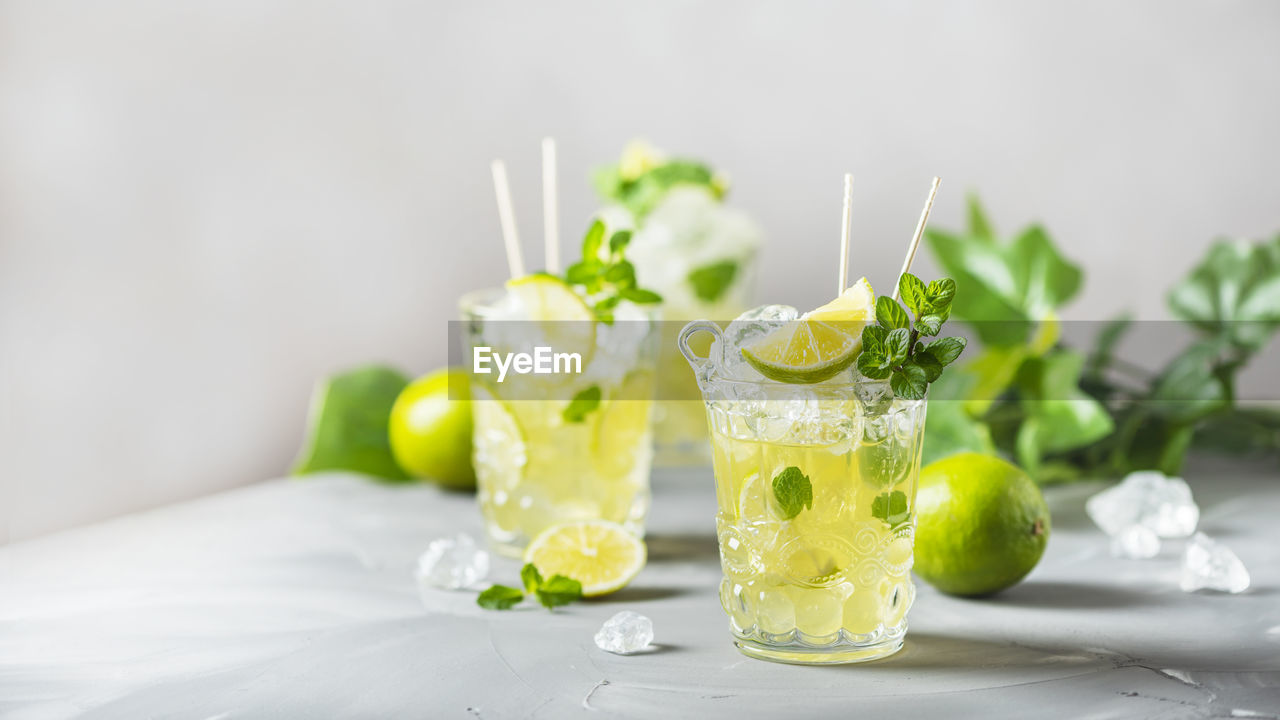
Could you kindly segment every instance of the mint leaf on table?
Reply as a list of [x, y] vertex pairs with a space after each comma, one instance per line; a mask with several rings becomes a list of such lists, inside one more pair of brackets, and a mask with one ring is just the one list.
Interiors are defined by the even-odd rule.
[[521, 578], [525, 593], [528, 594], [534, 593], [542, 584], [543, 580], [541, 575], [533, 563], [526, 563], [521, 570]]
[[501, 585], [494, 585], [479, 594], [477, 598], [477, 604], [483, 608], [495, 610], [507, 610], [520, 603], [524, 597], [524, 593], [519, 589]]
[[562, 413], [562, 417], [566, 422], [577, 423], [583, 422], [588, 414], [594, 411], [599, 407], [602, 397], [602, 391], [598, 386], [594, 385], [576, 393]]
[[478, 595], [477, 604], [486, 609], [507, 610], [518, 604], [527, 596], [532, 596], [542, 605], [549, 609], [566, 605], [582, 598], [582, 587], [579, 581], [557, 574], [545, 580], [537, 568], [531, 563], [526, 563], [522, 568], [520, 576], [524, 590], [501, 585], [494, 585]]
[[582, 586], [579, 581], [557, 574], [540, 584], [536, 590], [535, 595], [541, 605], [549, 609], [569, 604], [582, 598]]
[[907, 498], [903, 491], [894, 491], [891, 493], [878, 496], [872, 502], [871, 514], [875, 517], [884, 521], [892, 527], [906, 521], [909, 517]]
[[772, 488], [779, 512], [784, 520], [789, 520], [795, 517], [805, 508], [812, 509], [813, 495], [811, 480], [797, 466], [789, 466], [777, 474], [772, 481]]
[[731, 260], [724, 260], [699, 267], [690, 272], [687, 279], [699, 299], [708, 303], [717, 301], [721, 298], [732, 284], [737, 275], [738, 269], [738, 263]]

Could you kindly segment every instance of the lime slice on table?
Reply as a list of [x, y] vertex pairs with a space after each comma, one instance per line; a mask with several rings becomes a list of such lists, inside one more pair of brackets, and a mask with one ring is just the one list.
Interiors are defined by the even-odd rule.
[[808, 384], [829, 379], [852, 365], [861, 349], [861, 330], [874, 316], [874, 293], [864, 277], [856, 282], [839, 297], [827, 304], [808, 313], [799, 320], [787, 323], [742, 349], [743, 357], [766, 378], [780, 382]]
[[650, 452], [651, 448], [643, 441], [650, 427], [654, 381], [654, 373], [647, 371], [634, 371], [626, 377], [602, 410], [595, 434], [593, 459], [596, 471], [610, 479], [618, 479], [631, 472], [641, 457]]
[[408, 378], [398, 371], [388, 367], [368, 366], [334, 375], [318, 383], [312, 395], [306, 438], [293, 467], [293, 474], [302, 475], [325, 471], [352, 471], [389, 480], [402, 481], [410, 479], [394, 458], [388, 434], [389, 422], [396, 399], [409, 383]]
[[517, 297], [528, 313], [529, 319], [540, 323], [541, 338], [537, 338], [537, 343], [551, 347], [554, 352], [572, 352], [580, 354], [583, 367], [588, 364], [595, 350], [596, 334], [595, 315], [582, 297], [561, 279], [547, 274], [536, 273], [508, 281], [506, 288]]
[[618, 524], [601, 520], [588, 520], [552, 526], [538, 535], [525, 550], [523, 561], [536, 565], [543, 577], [559, 574], [581, 582], [584, 597], [593, 597], [615, 592], [628, 584], [645, 565], [647, 554], [644, 542]]

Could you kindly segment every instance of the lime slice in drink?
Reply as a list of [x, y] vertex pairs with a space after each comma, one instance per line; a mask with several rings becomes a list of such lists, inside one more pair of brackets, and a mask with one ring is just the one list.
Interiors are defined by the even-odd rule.
[[637, 371], [629, 374], [614, 392], [603, 408], [596, 430], [593, 458], [595, 470], [609, 480], [622, 478], [631, 472], [641, 458], [652, 451], [645, 437], [650, 427], [654, 374], [647, 371]]
[[527, 459], [526, 445], [523, 432], [517, 420], [505, 403], [480, 383], [473, 383], [471, 410], [474, 427], [474, 462], [477, 471], [495, 478], [504, 487], [514, 486], [523, 475]]
[[588, 364], [595, 349], [596, 331], [595, 315], [582, 297], [576, 293], [560, 278], [548, 274], [536, 273], [508, 281], [507, 289], [519, 299], [530, 319], [539, 323], [541, 335], [535, 344], [540, 344], [550, 347], [555, 352], [579, 353], [583, 368]]
[[580, 581], [585, 597], [599, 596], [617, 591], [629, 583], [645, 565], [647, 554], [644, 542], [618, 524], [601, 520], [588, 520], [557, 525], [544, 530], [529, 544], [524, 554], [524, 561], [535, 565], [545, 579], [558, 574]]
[[854, 363], [861, 348], [861, 330], [874, 316], [874, 293], [864, 277], [831, 302], [807, 314], [797, 321], [789, 322], [742, 350], [744, 358], [766, 378], [784, 383], [817, 383], [834, 376]]

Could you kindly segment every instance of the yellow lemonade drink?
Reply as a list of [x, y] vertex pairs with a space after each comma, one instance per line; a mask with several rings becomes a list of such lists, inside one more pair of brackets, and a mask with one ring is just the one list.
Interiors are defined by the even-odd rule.
[[582, 302], [564, 283], [545, 275], [512, 282], [505, 291], [489, 291], [466, 296], [461, 303], [469, 354], [482, 347], [493, 355], [540, 346], [577, 351], [581, 372], [523, 376], [472, 373], [471, 380], [473, 423], [473, 463], [477, 476], [478, 498], [489, 543], [500, 553], [518, 557], [529, 542], [549, 526], [571, 521], [601, 519], [618, 523], [641, 536], [650, 502], [649, 479], [652, 451], [651, 419], [655, 378], [656, 326], [652, 312], [620, 306], [617, 319], [605, 324], [584, 311]]
[[[922, 453], [927, 386], [964, 347], [962, 339], [934, 339], [942, 321], [926, 317], [914, 329], [893, 298], [876, 296], [864, 277], [829, 303], [802, 316], [789, 306], [765, 306], [744, 312], [724, 329], [706, 320], [687, 324], [676, 343], [692, 367], [702, 394], [711, 437], [718, 507], [716, 521], [723, 574], [720, 597], [738, 648], [747, 655], [776, 661], [812, 664], [855, 662], [887, 656], [901, 647], [914, 594], [912, 579], [915, 495]], [[952, 285], [925, 286], [912, 275], [902, 282], [918, 315], [945, 307], [954, 294]], [[705, 357], [689, 343], [701, 332], [716, 339]]]
[[717, 525], [723, 572], [721, 602], [739, 647], [747, 654], [777, 660], [808, 663], [847, 662], [885, 656], [900, 648], [915, 590], [910, 577], [914, 527], [913, 510], [925, 412], [924, 403], [894, 401], [883, 407], [869, 406], [848, 387], [815, 389], [813, 398], [744, 403], [708, 401], [718, 502]]

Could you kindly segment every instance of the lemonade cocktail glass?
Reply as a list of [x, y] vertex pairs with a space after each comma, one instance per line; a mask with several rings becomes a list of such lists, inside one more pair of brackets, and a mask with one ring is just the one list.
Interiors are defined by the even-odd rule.
[[688, 340], [702, 331], [721, 339], [719, 326], [699, 320], [686, 326], [677, 341], [694, 371], [703, 396], [710, 433], [718, 503], [717, 530], [723, 573], [720, 596], [737, 647], [750, 657], [804, 664], [861, 662], [890, 655], [901, 648], [915, 591], [909, 572], [913, 561], [914, 507], [926, 410], [925, 401], [895, 399], [887, 381], [870, 380], [846, 371], [835, 378], [814, 384], [791, 384], [762, 379], [735, 379], [716, 361], [693, 353]]
[[472, 374], [470, 384], [473, 419], [473, 460], [486, 535], [491, 546], [500, 554], [519, 557], [530, 541], [548, 527], [574, 521], [607, 519], [642, 537], [650, 500], [649, 477], [653, 451], [651, 423], [655, 376], [657, 324], [651, 311], [637, 311], [636, 317], [607, 324], [589, 320], [548, 321], [510, 320], [504, 308], [506, 290], [488, 290], [469, 294], [460, 300], [468, 359], [476, 346], [511, 350], [569, 337], [583, 356], [581, 374], [512, 378], [499, 383], [494, 374]]

